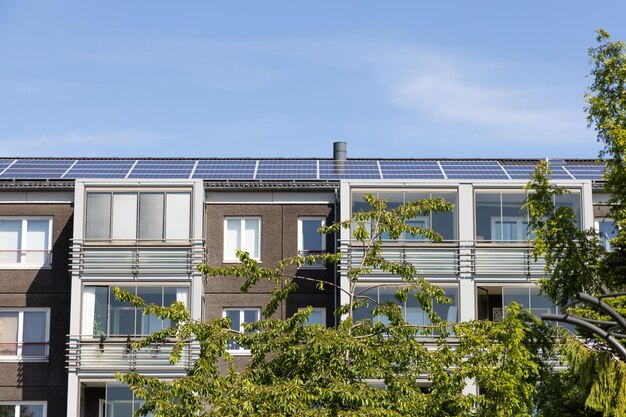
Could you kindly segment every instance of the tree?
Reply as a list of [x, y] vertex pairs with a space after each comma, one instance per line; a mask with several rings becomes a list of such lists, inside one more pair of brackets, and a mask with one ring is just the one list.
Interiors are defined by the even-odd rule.
[[[552, 377], [553, 384], [543, 385], [543, 399], [539, 406], [541, 415], [550, 415], [555, 399], [550, 393], [555, 384], [568, 389], [557, 394], [582, 403], [590, 413], [596, 412], [606, 417], [626, 415], [626, 357], [623, 353], [622, 342], [626, 336], [626, 327], [618, 324], [626, 314], [626, 179], [626, 54], [624, 42], [611, 41], [608, 33], [600, 28], [597, 38], [598, 45], [589, 49], [593, 81], [586, 94], [588, 124], [595, 129], [603, 146], [600, 156], [606, 164], [605, 189], [610, 195], [609, 203], [610, 215], [618, 227], [618, 236], [611, 240], [612, 250], [607, 252], [595, 230], [580, 230], [572, 210], [554, 205], [554, 197], [566, 191], [549, 183], [550, 171], [546, 163], [539, 164], [528, 187], [529, 193], [526, 204], [530, 217], [530, 229], [535, 232], [535, 257], [546, 258], [546, 272], [549, 278], [542, 281], [542, 289], [567, 312], [559, 320], [579, 323], [580, 333], [588, 338], [585, 344], [575, 338], [566, 336], [562, 345], [563, 351], [570, 364], [570, 370]], [[581, 293], [598, 296], [592, 298]]]
[[[341, 318], [337, 329], [305, 324], [310, 307], [285, 320], [268, 319], [297, 285], [297, 279], [307, 279], [293, 274], [294, 267], [306, 263], [339, 261], [340, 254], [328, 254], [284, 259], [274, 268], [262, 267], [245, 252], [238, 252], [240, 263], [224, 268], [200, 265], [199, 269], [210, 279], [225, 279], [230, 276], [246, 278], [241, 291], [246, 292], [261, 280], [272, 280], [276, 285], [273, 296], [263, 312], [264, 319], [246, 326], [243, 333], [232, 332], [229, 319], [220, 318], [207, 322], [193, 321], [182, 304], [176, 303], [169, 307], [150, 305], [128, 293], [117, 290], [115, 295], [143, 309], [144, 313], [170, 319], [175, 326], [158, 332], [135, 344], [139, 349], [168, 339], [177, 341], [170, 360], [177, 361], [189, 340], [200, 345], [200, 357], [186, 376], [172, 381], [164, 381], [135, 373], [118, 375], [119, 379], [130, 386], [136, 396], [147, 401], [140, 411], [158, 416], [256, 416], [276, 415], [323, 416], [526, 416], [532, 410], [536, 383], [543, 369], [539, 358], [547, 352], [548, 346], [544, 327], [516, 305], [511, 308], [502, 322], [477, 321], [455, 324], [442, 321], [432, 309], [433, 302], [448, 303], [442, 290], [417, 275], [415, 265], [384, 259], [381, 237], [384, 233], [393, 239], [405, 233], [436, 241], [442, 238], [433, 230], [408, 224], [407, 220], [431, 211], [451, 210], [452, 206], [441, 199], [429, 199], [407, 203], [395, 209], [388, 209], [385, 200], [367, 195], [370, 210], [355, 213], [353, 217], [320, 229], [325, 234], [354, 226], [353, 236], [365, 251], [360, 264], [347, 270], [348, 288], [337, 287], [350, 300], [336, 312]], [[397, 303], [379, 303], [368, 297], [356, 285], [360, 277], [375, 270], [383, 270], [398, 276], [395, 297], [398, 302], [414, 297], [428, 314], [431, 324], [424, 326], [412, 325], [405, 320]], [[225, 347], [231, 339], [251, 350], [250, 363], [242, 369], [236, 369]], [[463, 395], [468, 381], [474, 381], [481, 387], [482, 395]], [[354, 313], [359, 309], [371, 309], [371, 318], [356, 320]], [[219, 361], [229, 363], [228, 372], [219, 373]], [[319, 286], [334, 284], [318, 281]]]

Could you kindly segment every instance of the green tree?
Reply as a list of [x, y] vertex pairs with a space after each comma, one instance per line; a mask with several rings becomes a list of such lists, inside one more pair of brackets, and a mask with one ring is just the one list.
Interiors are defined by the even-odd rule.
[[[535, 256], [545, 258], [547, 278], [541, 281], [542, 288], [555, 302], [565, 308], [580, 292], [595, 295], [614, 293], [618, 296], [602, 298], [623, 316], [626, 315], [626, 297], [620, 296], [626, 289], [626, 55], [624, 42], [611, 41], [608, 33], [600, 28], [597, 38], [598, 45], [589, 49], [592, 82], [586, 94], [588, 124], [595, 129], [603, 148], [600, 154], [606, 164], [605, 189], [610, 195], [609, 204], [610, 216], [618, 226], [618, 236], [611, 240], [612, 250], [608, 252], [600, 242], [599, 235], [595, 230], [581, 230], [571, 209], [554, 205], [554, 197], [567, 191], [549, 184], [550, 170], [546, 163], [540, 163], [527, 187], [529, 193], [526, 204], [530, 217], [530, 229], [537, 233], [534, 240]], [[626, 364], [611, 352], [599, 334], [591, 334], [579, 329], [588, 338], [586, 344], [570, 336], [563, 337], [562, 350], [570, 365], [570, 370], [552, 376], [541, 388], [539, 407], [541, 415], [553, 415], [558, 403], [579, 404], [590, 415], [598, 414], [606, 417], [626, 415]], [[571, 314], [586, 320], [595, 320], [594, 324], [620, 337], [623, 333], [609, 317], [588, 306], [570, 307], [565, 309]]]
[[[115, 295], [143, 308], [144, 313], [171, 319], [175, 326], [153, 334], [135, 345], [140, 348], [169, 339], [178, 341], [170, 360], [177, 361], [189, 340], [200, 345], [200, 357], [186, 377], [165, 381], [135, 373], [117, 375], [121, 381], [130, 385], [136, 396], [147, 401], [140, 412], [161, 416], [268, 416], [479, 416], [528, 416], [533, 407], [536, 383], [543, 369], [538, 359], [547, 352], [548, 343], [543, 336], [545, 328], [517, 306], [513, 306], [502, 322], [470, 322], [455, 324], [443, 322], [432, 310], [433, 302], [448, 302], [443, 291], [417, 275], [415, 265], [384, 259], [381, 237], [384, 233], [393, 239], [405, 232], [435, 241], [442, 238], [431, 229], [412, 226], [406, 221], [420, 214], [453, 209], [442, 199], [430, 199], [407, 203], [395, 209], [388, 209], [385, 200], [367, 195], [370, 210], [358, 212], [350, 219], [322, 228], [322, 233], [334, 233], [343, 228], [353, 228], [353, 236], [363, 249], [361, 263], [347, 270], [348, 288], [338, 288], [350, 300], [336, 312], [341, 318], [337, 328], [325, 328], [318, 325], [304, 325], [311, 309], [303, 309], [287, 320], [268, 319], [297, 285], [297, 278], [292, 272], [295, 266], [319, 261], [338, 262], [339, 253], [284, 259], [275, 268], [262, 267], [245, 252], [238, 252], [240, 263], [223, 269], [200, 264], [199, 268], [210, 280], [233, 276], [246, 278], [241, 291], [246, 292], [261, 280], [272, 280], [277, 286], [263, 313], [264, 319], [246, 326], [243, 333], [232, 332], [228, 318], [207, 322], [193, 321], [181, 303], [170, 307], [148, 306], [139, 298], [117, 290]], [[399, 277], [395, 299], [402, 302], [413, 296], [429, 314], [431, 324], [426, 326], [409, 325], [397, 303], [378, 303], [366, 296], [357, 284], [360, 277], [381, 269]], [[250, 349], [251, 357], [247, 366], [237, 370], [226, 348], [230, 339]], [[463, 391], [469, 380], [481, 386], [482, 395], [464, 395]], [[354, 311], [361, 308], [371, 309], [372, 319], [355, 320]], [[228, 364], [228, 371], [220, 373], [219, 362]], [[319, 281], [320, 286], [333, 284]]]

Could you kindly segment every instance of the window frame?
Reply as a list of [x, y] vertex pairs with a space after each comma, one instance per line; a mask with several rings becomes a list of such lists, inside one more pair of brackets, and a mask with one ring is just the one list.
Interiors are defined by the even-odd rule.
[[[50, 353], [50, 308], [23, 308], [0, 308], [0, 312], [18, 312], [17, 335], [16, 343], [17, 347], [17, 355], [0, 355], [0, 362], [48, 362]], [[44, 345], [45, 354], [42, 356], [26, 356], [22, 355], [24, 334], [24, 312], [44, 312], [46, 317], [45, 322], [45, 334], [44, 341], [40, 343]]]
[[[227, 253], [227, 247], [226, 243], [227, 235], [227, 226], [229, 220], [240, 220], [238, 234], [242, 247], [236, 248], [246, 251], [250, 254], [250, 258], [260, 262], [262, 258], [262, 216], [224, 216], [223, 227], [223, 263], [239, 263], [239, 261], [234, 253], [232, 254]], [[254, 220], [258, 221], [258, 235], [256, 236], [255, 243], [258, 247], [258, 256], [254, 256], [247, 246], [243, 247], [244, 242], [242, 238], [243, 231], [245, 227], [245, 222], [249, 221]]]
[[[20, 254], [20, 262], [13, 263], [13, 262], [8, 263], [0, 262], [0, 269], [51, 269], [52, 265], [53, 231], [53, 216], [0, 216], [0, 221], [21, 221], [20, 236], [20, 248], [16, 248], [15, 252]], [[28, 241], [27, 237], [28, 231], [28, 220], [48, 221], [48, 238], [46, 243], [47, 249], [43, 249], [44, 255], [44, 261], [41, 263], [30, 263], [22, 261], [24, 258], [28, 259], [27, 254], [31, 250], [23, 248], [28, 246]]]
[[[322, 216], [299, 216], [297, 225], [298, 231], [298, 241], [297, 252], [298, 256], [305, 257], [314, 254], [321, 254], [326, 253], [326, 235], [318, 233], [321, 243], [321, 247], [320, 251], [309, 250], [304, 248], [304, 235], [303, 220], [320, 220], [320, 227], [324, 227], [326, 224], [326, 217]], [[319, 261], [311, 265], [303, 264], [299, 268], [308, 269], [326, 269], [326, 263]], [[306, 252], [316, 252], [314, 253], [304, 253]]]
[[[7, 405], [11, 406], [11, 405], [15, 406], [15, 417], [21, 417], [21, 406], [35, 405], [39, 405], [43, 406], [43, 412], [42, 416], [47, 417], [47, 401], [4, 401], [0, 401], [0, 405]], [[20, 407], [20, 409], [17, 408]]]
[[[185, 282], [173, 282], [169, 283], [151, 281], [153, 282], [143, 282], [139, 283], [133, 282], [118, 282], [114, 283], [108, 282], [89, 282], [82, 286], [81, 295], [80, 333], [81, 337], [97, 339], [104, 335], [107, 338], [143, 337], [149, 334], [137, 333], [137, 321], [138, 308], [133, 307], [130, 303], [126, 303], [125, 309], [134, 311], [133, 315], [135, 319], [134, 327], [136, 331], [132, 334], [115, 334], [109, 332], [111, 324], [111, 300], [113, 296], [112, 292], [115, 287], [134, 287], [136, 295], [138, 288], [145, 287], [160, 287], [162, 300], [164, 298], [164, 288], [187, 288], [187, 298], [186, 307], [190, 308], [192, 296], [191, 292], [192, 290], [191, 285], [183, 285]], [[106, 319], [106, 328], [104, 332], [96, 334], [92, 331], [92, 335], [85, 331], [86, 321], [85, 301], [86, 287], [97, 287], [108, 288], [107, 294]], [[94, 315], [96, 310], [94, 301]]]
[[[85, 191], [84, 201], [83, 232], [84, 240], [109, 242], [114, 241], [128, 241], [130, 240], [144, 242], [173, 242], [188, 241], [192, 239], [193, 231], [193, 206], [194, 195], [193, 190], [186, 188], [177, 189], [171, 188], [113, 189], [104, 189], [90, 188]], [[168, 194], [187, 194], [189, 197], [189, 213], [188, 238], [167, 238], [167, 220]], [[162, 215], [162, 229], [161, 238], [145, 238], [141, 237], [141, 194], [159, 194], [163, 195], [162, 209], [160, 212]], [[136, 196], [135, 205], [135, 213], [134, 238], [121, 238], [113, 236], [113, 228], [115, 215], [114, 208], [114, 196], [117, 194], [127, 194]], [[88, 237], [88, 200], [90, 194], [102, 194], [110, 196], [109, 201], [109, 212], [108, 237], [102, 238]]]
[[[242, 331], [243, 323], [245, 323], [245, 311], [253, 311], [257, 313], [257, 318], [255, 321], [261, 320], [261, 308], [255, 307], [224, 307], [222, 310], [222, 318], [227, 318], [227, 311], [239, 311], [239, 327], [240, 329], [239, 334]], [[227, 352], [231, 354], [238, 355], [246, 355], [250, 354], [250, 349], [244, 347], [239, 344], [239, 348], [235, 349], [229, 349], [227, 345]]]
[[600, 229], [600, 223], [612, 223], [615, 231], [619, 234], [619, 229], [613, 218], [609, 217], [595, 217], [594, 220], [594, 227], [596, 231], [600, 234], [600, 241], [603, 245], [607, 251], [611, 251], [612, 247], [609, 241], [614, 238], [604, 234]]

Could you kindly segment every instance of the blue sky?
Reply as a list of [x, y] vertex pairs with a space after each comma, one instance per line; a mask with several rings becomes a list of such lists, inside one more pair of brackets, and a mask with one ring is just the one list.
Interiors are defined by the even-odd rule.
[[617, 39], [626, 40], [625, 1], [428, 1], [326, 1], [306, 2], [280, 1], [109, 1], [104, 2], [0, 0], [0, 156], [331, 157], [333, 140], [348, 141], [348, 157], [596, 157], [599, 149], [593, 131], [586, 128], [583, 97], [590, 68], [586, 49], [595, 43], [595, 28], [604, 27]]

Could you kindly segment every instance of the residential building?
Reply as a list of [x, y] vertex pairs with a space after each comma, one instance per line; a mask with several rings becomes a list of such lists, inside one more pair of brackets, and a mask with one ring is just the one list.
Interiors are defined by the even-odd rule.
[[[112, 289], [122, 287], [152, 303], [167, 305], [176, 300], [186, 304], [195, 320], [230, 316], [234, 330], [260, 317], [260, 311], [269, 298], [273, 286], [264, 282], [246, 294], [240, 294], [241, 278], [205, 279], [194, 268], [200, 262], [224, 266], [237, 261], [233, 252], [240, 247], [267, 267], [288, 256], [342, 250], [343, 259], [339, 267], [320, 265], [302, 266], [297, 275], [345, 284], [345, 268], [362, 254], [347, 229], [337, 236], [319, 236], [317, 227], [347, 217], [364, 207], [363, 195], [368, 192], [387, 199], [390, 206], [425, 197], [442, 197], [456, 206], [451, 213], [430, 213], [411, 220], [415, 226], [433, 227], [444, 239], [437, 243], [405, 235], [396, 240], [383, 239], [385, 257], [413, 262], [423, 276], [443, 287], [453, 303], [434, 307], [442, 318], [452, 322], [478, 318], [499, 320], [505, 306], [516, 300], [536, 314], [557, 311], [546, 297], [538, 295], [534, 281], [541, 276], [543, 265], [533, 261], [527, 234], [528, 221], [522, 209], [523, 187], [538, 160], [348, 159], [344, 143], [336, 143], [333, 158], [305, 159], [236, 159], [24, 158], [0, 159], [0, 407], [18, 416], [127, 416], [142, 404], [114, 378], [115, 372], [135, 370], [167, 379], [186, 374], [198, 352], [191, 342], [177, 365], [168, 364], [170, 344], [165, 343], [137, 352], [130, 343], [168, 324], [115, 299]], [[609, 235], [611, 230], [601, 178], [604, 167], [591, 160], [553, 160], [554, 181], [572, 191], [555, 202], [573, 208], [582, 227], [598, 227]], [[315, 307], [309, 320], [330, 326], [335, 324], [334, 308], [346, 298], [327, 285], [322, 292], [307, 280], [299, 280], [299, 288], [281, 307], [275, 317], [288, 317], [304, 306]], [[389, 300], [398, 278], [377, 272], [362, 280], [362, 286], [376, 286], [367, 293], [377, 300]], [[427, 324], [427, 314], [409, 301], [402, 307], [409, 323]], [[247, 361], [246, 348], [233, 343], [228, 347], [238, 365]]]

